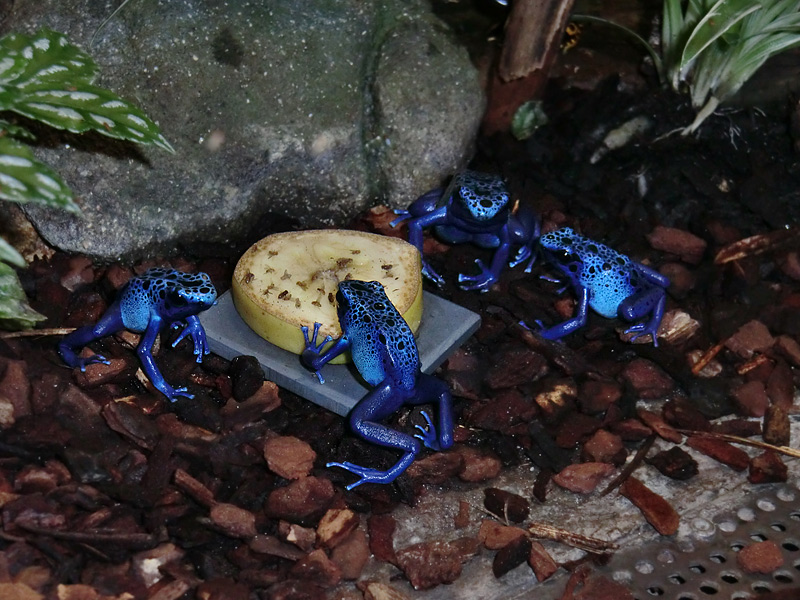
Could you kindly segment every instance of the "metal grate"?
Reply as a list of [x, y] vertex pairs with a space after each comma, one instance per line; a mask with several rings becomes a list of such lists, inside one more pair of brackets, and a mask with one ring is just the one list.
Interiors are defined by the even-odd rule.
[[[753, 496], [739, 508], [719, 514], [711, 520], [696, 518], [690, 522], [691, 534], [680, 541], [651, 543], [626, 552], [619, 552], [606, 567], [613, 579], [628, 586], [637, 600], [701, 600], [715, 598], [737, 600], [754, 599], [766, 593], [800, 588], [800, 491], [787, 486], [769, 486], [768, 490]], [[738, 567], [736, 553], [748, 544], [770, 540], [780, 547], [784, 560], [784, 566], [767, 575], [749, 574]]]

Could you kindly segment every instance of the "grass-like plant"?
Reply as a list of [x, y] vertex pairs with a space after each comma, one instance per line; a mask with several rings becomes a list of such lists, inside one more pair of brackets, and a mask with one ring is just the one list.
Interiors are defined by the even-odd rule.
[[712, 114], [721, 103], [729, 99], [770, 57], [800, 44], [800, 0], [664, 0], [662, 22], [660, 54], [635, 33], [617, 24], [596, 17], [578, 16], [575, 20], [591, 20], [613, 25], [626, 31], [646, 47], [652, 57], [662, 83], [679, 92], [688, 91], [696, 116], [693, 122], [683, 130], [684, 134], [692, 133]]
[[[157, 125], [137, 107], [106, 89], [92, 84], [97, 72], [97, 66], [88, 54], [68, 42], [64, 35], [50, 30], [42, 30], [32, 35], [12, 33], [0, 38], [0, 199], [21, 203], [32, 203], [61, 208], [74, 213], [80, 212], [71, 191], [55, 170], [37, 159], [25, 140], [30, 141], [35, 138], [28, 130], [3, 118], [3, 113], [12, 112], [55, 128], [77, 133], [92, 131], [114, 138], [144, 144], [153, 144], [172, 153], [172, 147], [162, 135]], [[0, 237], [0, 328], [9, 329], [29, 328], [44, 317], [29, 307], [16, 273], [11, 265], [25, 267], [25, 259], [9, 244]]]

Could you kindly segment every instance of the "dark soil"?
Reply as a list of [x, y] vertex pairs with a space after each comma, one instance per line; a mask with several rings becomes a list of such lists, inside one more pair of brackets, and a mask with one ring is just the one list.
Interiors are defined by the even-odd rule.
[[[507, 269], [498, 285], [485, 294], [463, 292], [454, 285], [459, 272], [474, 272], [474, 259], [491, 255], [472, 246], [431, 246], [430, 261], [448, 282], [441, 294], [482, 314], [482, 328], [438, 373], [452, 386], [458, 419], [456, 450], [442, 454], [428, 453], [391, 486], [364, 485], [346, 493], [352, 474], [323, 466], [332, 459], [380, 466], [396, 457], [352, 436], [342, 419], [283, 390], [265, 389], [247, 361], [230, 363], [212, 355], [197, 366], [187, 341], [174, 350], [163, 339], [157, 360], [169, 382], [186, 382], [196, 398], [171, 404], [136, 377], [135, 339], [112, 337], [92, 346], [114, 362], [114, 367], [85, 377], [61, 365], [54, 336], [0, 339], [0, 500], [3, 528], [0, 538], [0, 598], [34, 591], [49, 598], [117, 597], [126, 592], [137, 598], [305, 598], [377, 596], [375, 584], [360, 580], [359, 551], [390, 562], [420, 588], [451, 581], [475, 552], [479, 531], [467, 526], [458, 538], [406, 548], [393, 548], [391, 511], [399, 502], [413, 505], [427, 485], [451, 486], [458, 480], [489, 488], [500, 470], [529, 461], [538, 467], [533, 497], [502, 501], [518, 507], [523, 523], [531, 503], [546, 501], [550, 474], [593, 487], [595, 479], [568, 468], [577, 462], [619, 465], [653, 433], [681, 443], [681, 430], [723, 431], [785, 445], [800, 363], [800, 262], [798, 244], [800, 171], [791, 111], [736, 110], [710, 119], [695, 138], [669, 133], [692, 118], [674, 97], [626, 95], [612, 79], [593, 92], [552, 90], [545, 104], [551, 123], [524, 143], [502, 136], [482, 140], [472, 168], [504, 174], [514, 195], [541, 214], [544, 230], [569, 225], [671, 275], [668, 311], [685, 311], [700, 324], [688, 336], [669, 332], [658, 347], [621, 340], [621, 323], [592, 315], [586, 327], [560, 342], [546, 342], [515, 324], [521, 319], [552, 324], [572, 314], [571, 291], [558, 297], [555, 284], [538, 279], [547, 269], [537, 262], [532, 274]], [[95, 322], [124, 280], [152, 263], [133, 267], [92, 265], [83, 258], [60, 255], [33, 265], [22, 277], [34, 307], [49, 317], [43, 327], [73, 327]], [[721, 442], [710, 450], [702, 441], [690, 445], [743, 472], [733, 476], [757, 482], [780, 481], [786, 470], [777, 453], [752, 462]], [[589, 161], [610, 129], [639, 114], [653, 120], [648, 132], [593, 164]], [[180, 257], [156, 263], [208, 271], [221, 293], [228, 288], [235, 256], [211, 258]], [[267, 448], [268, 439], [299, 438], [317, 453], [309, 471]], [[707, 245], [700, 255], [684, 254], [682, 245], [659, 251], [648, 240], [658, 226], [668, 227], [667, 241], [687, 231]], [[676, 480], [699, 475], [686, 451], [647, 459]], [[513, 534], [496, 572], [501, 574], [525, 560], [530, 547]], [[625, 488], [646, 516], [650, 507], [669, 512], [633, 483]], [[716, 253], [751, 235], [738, 260], [716, 265]], [[358, 220], [357, 226], [388, 233], [386, 214], [378, 210]], [[713, 378], [692, 374], [692, 362], [721, 343], [709, 365]], [[412, 430], [417, 410], [403, 410], [391, 420], [395, 427]], [[644, 412], [635, 405], [639, 399], [664, 400], [662, 411]], [[652, 525], [668, 535], [676, 514]], [[731, 412], [740, 416], [722, 427], [712, 420]], [[301, 470], [299, 480], [284, 479], [281, 467]]]

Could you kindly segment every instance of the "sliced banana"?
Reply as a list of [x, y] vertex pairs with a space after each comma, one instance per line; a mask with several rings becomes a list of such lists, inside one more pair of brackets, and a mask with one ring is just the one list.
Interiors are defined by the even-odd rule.
[[[415, 333], [422, 318], [422, 286], [419, 254], [414, 246], [400, 239], [351, 230], [310, 230], [275, 234], [262, 239], [247, 250], [237, 263], [232, 282], [232, 297], [240, 316], [260, 336], [283, 349], [299, 354], [304, 348], [304, 339], [300, 327], [304, 325], [311, 328], [315, 322], [322, 323], [319, 340], [329, 335], [335, 339], [342, 335], [336, 311], [336, 294], [339, 281], [351, 279], [382, 282], [389, 298]], [[331, 361], [337, 364], [349, 359], [349, 354]]]

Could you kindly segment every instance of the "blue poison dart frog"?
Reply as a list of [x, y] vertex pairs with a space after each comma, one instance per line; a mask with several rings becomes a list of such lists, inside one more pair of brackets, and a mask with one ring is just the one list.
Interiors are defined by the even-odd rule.
[[[346, 462], [330, 462], [327, 466], [339, 466], [359, 476], [359, 480], [347, 486], [348, 491], [365, 482], [391, 483], [412, 463], [421, 448], [420, 441], [429, 448], [438, 451], [450, 448], [453, 443], [453, 421], [450, 392], [446, 384], [432, 376], [421, 372], [418, 350], [411, 330], [388, 298], [381, 283], [350, 280], [340, 282], [336, 296], [338, 317], [343, 333], [324, 353], [322, 347], [333, 340], [329, 335], [317, 346], [320, 323], [316, 323], [310, 340], [307, 327], [301, 327], [307, 344], [301, 355], [302, 363], [317, 374], [320, 383], [324, 383], [320, 370], [327, 362], [349, 349], [356, 369], [373, 389], [350, 411], [349, 422], [353, 431], [367, 441], [389, 448], [400, 450], [405, 454], [389, 470], [383, 471]], [[416, 426], [419, 432], [413, 436], [392, 429], [379, 422], [406, 405], [416, 405], [429, 402], [438, 404], [438, 434], [428, 414], [422, 411], [428, 427]]]
[[191, 336], [198, 362], [202, 362], [203, 356], [209, 353], [205, 332], [196, 315], [216, 303], [216, 290], [207, 273], [187, 274], [176, 270], [161, 268], [151, 268], [142, 275], [131, 279], [120, 291], [114, 302], [95, 325], [80, 328], [63, 338], [58, 347], [59, 354], [69, 366], [84, 371], [87, 365], [97, 363], [109, 364], [108, 360], [98, 354], [85, 358], [78, 355], [76, 351], [91, 342], [124, 329], [143, 334], [137, 352], [145, 372], [155, 387], [173, 403], [180, 397], [194, 398], [185, 387], [173, 388], [167, 383], [155, 363], [151, 351], [158, 334], [166, 326], [178, 327], [184, 325], [183, 330], [172, 345], [174, 347], [187, 336]]
[[[487, 291], [498, 279], [501, 271], [508, 259], [512, 244], [520, 247], [509, 266], [514, 267], [529, 259], [525, 272], [530, 272], [535, 256], [533, 247], [539, 235], [539, 221], [529, 209], [521, 207], [515, 212], [509, 204], [510, 196], [502, 179], [496, 176], [467, 170], [455, 175], [446, 189], [439, 188], [429, 191], [413, 202], [407, 210], [394, 210], [399, 217], [390, 224], [394, 226], [408, 219], [409, 241], [422, 253], [424, 227], [433, 226], [438, 237], [451, 244], [470, 242], [484, 248], [496, 248], [490, 267], [486, 267], [480, 259], [475, 261], [482, 272], [478, 275], [459, 274], [458, 280], [462, 289]], [[422, 274], [440, 286], [445, 281], [423, 260]]]
[[[640, 322], [627, 329], [625, 333], [636, 332], [631, 341], [648, 334], [652, 336], [653, 345], [657, 346], [657, 332], [664, 312], [666, 297], [665, 290], [670, 284], [669, 279], [657, 272], [602, 244], [582, 236], [567, 227], [542, 235], [539, 239], [539, 246], [546, 260], [568, 278], [578, 297], [577, 314], [572, 318], [550, 328], [542, 328], [538, 333], [546, 339], [559, 339], [586, 324], [588, 307], [607, 318], [619, 317], [630, 322], [639, 321], [649, 316], [648, 320]], [[538, 326], [543, 327], [541, 322], [537, 321]]]

